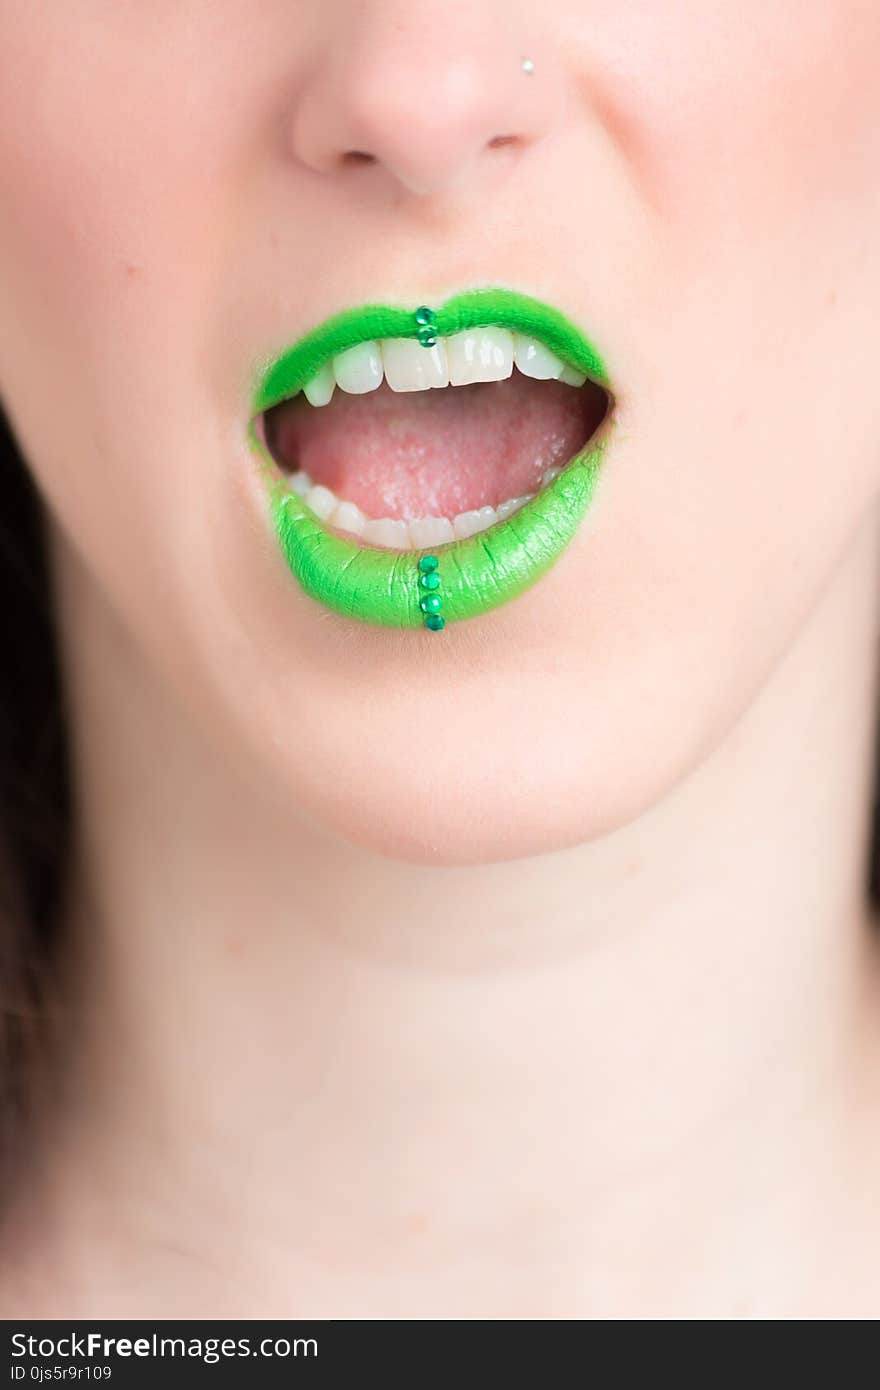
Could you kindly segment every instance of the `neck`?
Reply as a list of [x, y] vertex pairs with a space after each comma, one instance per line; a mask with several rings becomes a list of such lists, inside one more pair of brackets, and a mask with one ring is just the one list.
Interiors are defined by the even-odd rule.
[[872, 1046], [873, 967], [864, 891], [876, 717], [877, 517], [855, 541], [795, 642], [732, 732], [675, 791], [634, 822], [600, 840], [551, 855], [457, 870], [399, 863], [351, 846], [269, 798], [259, 777], [223, 762], [133, 648], [72, 556], [58, 545], [68, 675], [75, 718], [80, 841], [69, 928], [78, 1032], [46, 1169], [46, 1243], [75, 1261], [89, 1231], [117, 1229], [113, 1248], [88, 1258], [95, 1288], [123, 1259], [162, 1263], [163, 1307], [179, 1287], [181, 1313], [349, 1316], [596, 1316], [777, 1312], [822, 1301], [809, 1269], [838, 1242], [841, 1162], [858, 1191], [856, 1054]]

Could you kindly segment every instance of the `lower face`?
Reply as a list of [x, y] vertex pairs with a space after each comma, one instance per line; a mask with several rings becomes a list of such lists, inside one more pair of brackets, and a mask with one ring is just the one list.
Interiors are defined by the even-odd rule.
[[[530, 151], [488, 150], [451, 199], [407, 199], [378, 165], [319, 174], [297, 165], [277, 136], [322, 55], [343, 57], [353, 5], [310, 4], [312, 34], [290, 28], [290, 4], [228, 0], [154, 7], [71, 0], [66, 5], [0, 5], [0, 55], [29, 80], [0, 81], [0, 394], [54, 525], [65, 639], [107, 724], [146, 690], [157, 719], [179, 714], [268, 791], [284, 846], [315, 825], [387, 855], [433, 865], [507, 860], [603, 837], [674, 790], [736, 723], [799, 633], [877, 494], [880, 427], [874, 345], [880, 310], [876, 57], [880, 16], [875, 0], [687, 0], [638, 6], [565, 0], [538, 9], [571, 100], [567, 123]], [[517, 287], [595, 336], [609, 378], [534, 380], [516, 364], [502, 380], [407, 391], [406, 371], [434, 359], [413, 341], [415, 310], [485, 286]], [[256, 398], [270, 366], [342, 306], [393, 304], [411, 331], [383, 326], [363, 340], [378, 344], [383, 384], [367, 359], [342, 361], [331, 401], [320, 405], [319, 363], [288, 404]], [[404, 27], [382, 6], [359, 7], [378, 35], [364, 62], [410, 34], [424, 54], [437, 7], [409, 5]], [[546, 331], [496, 314], [482, 327], [550, 342]], [[510, 6], [468, 6], [469, 24], [506, 23]], [[441, 594], [445, 628], [426, 628], [421, 591]], [[492, 608], [508, 547], [518, 593]], [[444, 351], [461, 365], [460, 325], [439, 320]], [[438, 589], [421, 586], [419, 559], [437, 559]], [[362, 566], [370, 583], [345, 589]], [[443, 32], [466, 13], [450, 6]]]

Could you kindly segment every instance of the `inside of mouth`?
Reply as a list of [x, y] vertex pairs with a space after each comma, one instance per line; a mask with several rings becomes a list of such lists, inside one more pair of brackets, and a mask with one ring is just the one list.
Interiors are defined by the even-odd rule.
[[295, 489], [313, 506], [329, 529], [364, 540], [363, 519], [388, 522], [390, 526], [366, 525], [366, 542], [398, 548], [436, 544], [473, 534], [508, 516], [545, 487], [580, 453], [609, 413], [609, 393], [588, 380], [578, 387], [558, 380], [536, 380], [514, 369], [508, 378], [429, 390], [395, 391], [386, 382], [361, 395], [337, 390], [328, 404], [314, 407], [302, 393], [265, 411], [261, 423], [266, 446]]

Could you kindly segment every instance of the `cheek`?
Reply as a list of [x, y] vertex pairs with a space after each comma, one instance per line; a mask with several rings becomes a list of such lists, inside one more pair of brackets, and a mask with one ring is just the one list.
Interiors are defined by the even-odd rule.
[[[873, 0], [742, 0], [736, 6], [699, 0], [645, 0], [633, 7], [598, 0], [594, 28], [584, 34], [586, 86], [627, 165], [641, 208], [642, 250], [626, 264], [626, 284], [639, 317], [626, 345], [640, 365], [680, 381], [698, 362], [680, 355], [678, 324], [683, 316], [702, 326], [711, 357], [732, 338], [741, 357], [732, 379], [746, 378], [754, 392], [777, 392], [779, 377], [800, 369], [799, 357], [812, 356], [832, 378], [841, 360], [855, 392], [867, 382], [864, 359], [849, 344], [842, 356], [836, 352], [837, 322], [863, 336], [878, 307], [880, 284], [880, 86], [877, 82], [880, 8]], [[814, 351], [829, 331], [834, 350]]]
[[[877, 55], [880, 42], [880, 8], [871, 0], [741, 0], [736, 6], [717, 0], [646, 0], [631, 6], [597, 0], [580, 34], [584, 88], [627, 160], [643, 194], [664, 217], [705, 209], [715, 221], [749, 222], [755, 198], [797, 215], [800, 199], [813, 201], [818, 179], [828, 199], [875, 182], [878, 116]], [[698, 176], [711, 168], [712, 180]]]
[[830, 5], [814, 0], [723, 6], [682, 2], [640, 6], [638, 21], [600, 4], [598, 30], [608, 126], [626, 149], [650, 218], [650, 229], [624, 271], [631, 312], [621, 342], [633, 385], [621, 422], [633, 446], [631, 465], [616, 474], [623, 514], [642, 519], [638, 555], [652, 594], [667, 592], [670, 612], [701, 626], [704, 600], [714, 594], [716, 621], [750, 613], [757, 628], [806, 600], [877, 493], [880, 462], [880, 402], [871, 347], [880, 315], [880, 93], [876, 81], [876, 55], [880, 49], [880, 8], [872, 3]]
[[[168, 38], [152, 47], [121, 18], [101, 27], [83, 4], [40, 20], [40, 9], [19, 26], [0, 21], [0, 40], [10, 72], [38, 72], [41, 79], [26, 86], [0, 83], [0, 294], [5, 309], [0, 327], [0, 394], [32, 468], [57, 518], [112, 591], [124, 585], [146, 589], [165, 573], [178, 507], [206, 492], [217, 412], [199, 378], [207, 311], [229, 259], [223, 239], [235, 229], [228, 164], [238, 151], [229, 132], [236, 119], [223, 99], [233, 65], [217, 61], [203, 80], [193, 50]], [[138, 565], [131, 565], [133, 535], [153, 538], [138, 548]]]

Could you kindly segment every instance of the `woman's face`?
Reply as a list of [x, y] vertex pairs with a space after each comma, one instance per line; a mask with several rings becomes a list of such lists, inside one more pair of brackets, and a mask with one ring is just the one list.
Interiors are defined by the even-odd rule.
[[[572, 845], [628, 821], [678, 783], [730, 728], [789, 646], [877, 493], [880, 465], [876, 335], [880, 312], [880, 9], [874, 0], [489, 0], [36, 0], [0, 0], [0, 397], [57, 526], [126, 629], [133, 648], [216, 741], [260, 770], [296, 811], [385, 854], [434, 863], [477, 862]], [[298, 588], [274, 539], [264, 481], [246, 435], [258, 367], [333, 312], [372, 301], [416, 306], [484, 285], [508, 286], [548, 302], [577, 322], [606, 359], [617, 418], [590, 513], [553, 569], [516, 601], [435, 634], [359, 623], [329, 611]]]

